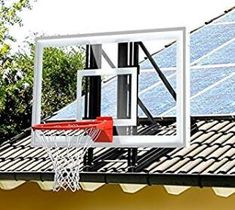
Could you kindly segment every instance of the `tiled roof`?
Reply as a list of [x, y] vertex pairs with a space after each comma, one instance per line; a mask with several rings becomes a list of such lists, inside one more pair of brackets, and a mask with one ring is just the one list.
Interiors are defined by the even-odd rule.
[[[187, 148], [176, 149], [152, 148], [138, 148], [137, 157], [137, 163], [135, 167], [128, 167], [128, 148], [96, 148], [94, 152], [93, 166], [83, 169], [81, 180], [94, 182], [131, 183], [153, 184], [157, 183], [164, 184], [200, 185], [198, 180], [193, 183], [195, 177], [218, 177], [233, 176], [235, 172], [235, 120], [231, 117], [218, 117], [220, 118], [197, 119], [195, 124], [196, 130], [191, 138], [191, 145]], [[31, 147], [30, 142], [30, 136], [25, 138], [13, 139], [6, 142], [0, 146], [0, 179], [41, 180], [53, 180], [53, 171], [52, 164], [44, 149]], [[229, 183], [231, 179], [223, 179], [223, 183], [216, 183], [220, 186], [231, 186], [231, 184], [235, 186], [235, 182]], [[173, 134], [170, 130], [171, 125], [161, 127], [163, 133], [171, 132], [169, 135]], [[184, 178], [182, 181], [179, 177]]]

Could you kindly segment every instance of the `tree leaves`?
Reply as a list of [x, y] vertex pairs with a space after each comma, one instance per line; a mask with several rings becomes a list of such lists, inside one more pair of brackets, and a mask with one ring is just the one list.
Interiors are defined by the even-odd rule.
[[[2, 139], [6, 139], [17, 134], [23, 129], [31, 126], [32, 96], [33, 83], [34, 51], [34, 46], [31, 42], [28, 46], [30, 48], [29, 53], [22, 51], [20, 51], [13, 55], [11, 60], [5, 63], [3, 70], [1, 73], [0, 85], [0, 135]], [[56, 48], [46, 48], [44, 53], [43, 68], [44, 77], [43, 84], [42, 109], [44, 118], [49, 116], [74, 100], [76, 96], [76, 78], [77, 70], [83, 69], [85, 61], [83, 49], [77, 48], [69, 51]]]
[[[13, 25], [21, 25], [22, 21], [18, 14], [25, 8], [30, 8], [30, 0], [16, 0], [12, 5], [7, 5], [7, 0], [0, 0], [0, 142], [17, 134], [26, 128], [31, 126], [33, 77], [34, 57], [34, 43], [31, 41], [26, 41], [23, 49], [19, 49], [14, 55], [10, 50], [11, 42], [16, 39], [10, 35], [9, 28]], [[44, 54], [44, 72], [42, 106], [43, 116], [47, 117], [70, 102], [75, 99], [76, 89], [76, 74], [78, 69], [82, 69], [84, 65], [84, 50], [77, 47], [64, 50], [65, 49], [46, 48]]]
[[[9, 49], [10, 47], [9, 42], [14, 41], [15, 41], [14, 37], [10, 35], [10, 27], [14, 25], [18, 25], [21, 26], [22, 24], [22, 20], [19, 16], [18, 14], [24, 9], [26, 8], [31, 9], [30, 0], [18, 0], [14, 2], [10, 5], [6, 5], [7, 0], [1, 0], [0, 3], [0, 57], [5, 56], [10, 52]], [[8, 45], [8, 50], [7, 48]]]

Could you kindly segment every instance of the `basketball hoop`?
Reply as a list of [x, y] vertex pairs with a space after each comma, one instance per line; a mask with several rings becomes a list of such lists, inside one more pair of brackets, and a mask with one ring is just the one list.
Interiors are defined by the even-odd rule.
[[[86, 120], [75, 122], [62, 122], [41, 124], [37, 124], [32, 126], [32, 132], [34, 136], [37, 140], [41, 140], [45, 148], [47, 153], [53, 164], [54, 174], [54, 185], [53, 190], [58, 191], [61, 189], [67, 190], [68, 188], [74, 192], [80, 189], [79, 181], [80, 179], [80, 172], [82, 169], [82, 164], [84, 156], [89, 148], [92, 147], [93, 142], [112, 142], [113, 134], [113, 121], [111, 117], [98, 117], [94, 120]], [[63, 146], [61, 146], [61, 141], [63, 141]]]

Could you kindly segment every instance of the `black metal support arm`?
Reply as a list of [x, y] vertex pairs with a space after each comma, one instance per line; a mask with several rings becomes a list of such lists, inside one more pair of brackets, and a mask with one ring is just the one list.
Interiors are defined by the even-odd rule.
[[105, 51], [102, 49], [102, 55], [107, 62], [111, 68], [116, 68], [116, 67]]
[[138, 96], [138, 104], [139, 106], [147, 117], [150, 122], [154, 124], [156, 123], [153, 117], [149, 111], [140, 99]]
[[154, 68], [158, 74], [160, 78], [172, 96], [176, 101], [176, 93], [166, 78], [164, 74], [163, 74], [158, 66], [145, 46], [142, 42], [138, 42], [139, 45], [151, 63]]

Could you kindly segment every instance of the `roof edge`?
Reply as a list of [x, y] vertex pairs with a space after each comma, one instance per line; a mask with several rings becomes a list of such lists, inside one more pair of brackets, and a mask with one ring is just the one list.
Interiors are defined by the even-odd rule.
[[[191, 175], [183, 174], [160, 174], [138, 173], [108, 173], [86, 172], [87, 173], [82, 172], [80, 175], [80, 182], [92, 182], [110, 184], [118, 184], [122, 183], [127, 184], [143, 184], [151, 186], [152, 185], [167, 185], [186, 186], [209, 187], [235, 187], [235, 175], [219, 175], [197, 174], [189, 174]], [[54, 173], [47, 172], [43, 173], [29, 172], [15, 172], [8, 173], [0, 172], [0, 180], [15, 180], [20, 181], [18, 180], [27, 181], [53, 181], [54, 177]]]

